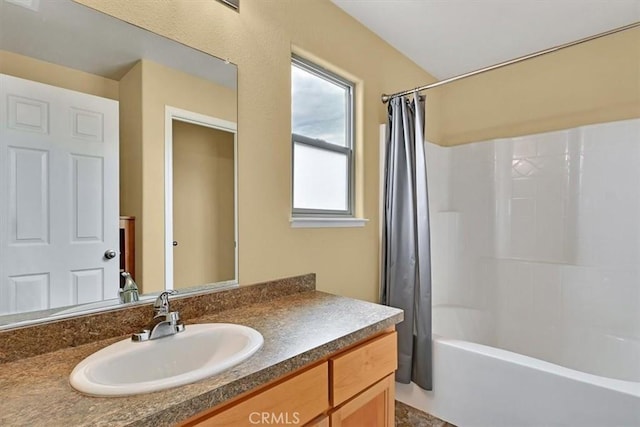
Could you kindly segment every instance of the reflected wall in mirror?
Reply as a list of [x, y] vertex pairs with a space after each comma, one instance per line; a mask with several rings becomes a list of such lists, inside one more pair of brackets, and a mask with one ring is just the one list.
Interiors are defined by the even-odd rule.
[[236, 66], [68, 0], [42, 0], [24, 7], [22, 3], [0, 0], [0, 257], [0, 329], [54, 316], [73, 315], [82, 311], [109, 308], [119, 304], [120, 271], [131, 270], [142, 300], [165, 289], [196, 289], [237, 284], [237, 223], [236, 206], [237, 134]]

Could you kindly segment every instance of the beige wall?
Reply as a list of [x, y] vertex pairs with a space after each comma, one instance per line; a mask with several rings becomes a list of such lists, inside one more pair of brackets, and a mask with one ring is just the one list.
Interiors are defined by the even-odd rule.
[[174, 120], [173, 125], [173, 213], [174, 239], [180, 243], [174, 249], [174, 288], [179, 289], [210, 283], [215, 283], [235, 279], [234, 216], [234, 134], [232, 133]]
[[[239, 236], [239, 279], [241, 284], [250, 284], [271, 279], [311, 272], [317, 272], [318, 289], [326, 291], [376, 301], [378, 294], [378, 164], [378, 125], [386, 121], [386, 111], [380, 100], [380, 94], [420, 85], [433, 80], [429, 75], [327, 0], [305, 0], [243, 1], [240, 14], [216, 2], [173, 0], [164, 2], [116, 0], [80, 0], [82, 2], [138, 25], [238, 64]], [[357, 78], [360, 103], [359, 147], [361, 152], [358, 174], [362, 177], [359, 198], [363, 214], [371, 220], [364, 228], [320, 229], [291, 229], [289, 222], [291, 203], [291, 167], [290, 58], [292, 45], [311, 53]], [[157, 245], [163, 235], [153, 235], [144, 230], [145, 245]], [[161, 173], [153, 173], [155, 184], [159, 186]], [[145, 192], [145, 213], [148, 197]], [[161, 258], [155, 258], [152, 262], [161, 262]], [[154, 280], [162, 280], [155, 274]]]
[[51, 63], [6, 51], [0, 50], [0, 73], [6, 74], [42, 83], [112, 99], [118, 100], [118, 82], [107, 78]]
[[448, 145], [562, 129], [588, 124], [640, 117], [640, 27], [565, 49], [551, 54], [453, 83], [436, 90], [440, 100], [439, 144]]

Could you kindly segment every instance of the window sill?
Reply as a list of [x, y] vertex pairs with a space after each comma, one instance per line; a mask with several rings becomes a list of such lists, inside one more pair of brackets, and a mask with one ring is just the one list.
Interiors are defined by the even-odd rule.
[[290, 218], [291, 228], [334, 228], [357, 227], [364, 227], [369, 220], [362, 218], [334, 218], [312, 217], [304, 218], [302, 217]]

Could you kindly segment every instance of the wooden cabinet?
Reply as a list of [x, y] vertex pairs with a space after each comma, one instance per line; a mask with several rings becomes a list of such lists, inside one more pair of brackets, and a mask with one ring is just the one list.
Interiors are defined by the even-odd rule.
[[331, 400], [333, 409], [330, 415], [330, 421], [331, 427], [393, 427], [395, 423], [395, 390], [394, 373], [397, 368], [397, 332], [391, 332], [369, 341], [350, 350], [341, 353], [329, 359], [329, 364], [331, 376]]
[[247, 427], [259, 425], [280, 426], [329, 427], [392, 427], [394, 423], [394, 372], [397, 367], [397, 334], [393, 331], [378, 336], [344, 351], [335, 354], [318, 364], [303, 369], [229, 402], [206, 411], [182, 423], [182, 427]]
[[330, 427], [329, 417], [325, 415], [324, 415], [307, 424], [305, 427]]
[[371, 340], [350, 350], [341, 353], [329, 359], [331, 377], [332, 407], [339, 405], [393, 372], [397, 369], [397, 332], [392, 332]]
[[332, 412], [330, 417], [331, 427], [393, 427], [395, 424], [395, 385], [394, 374], [389, 375]]
[[249, 396], [245, 399], [233, 404], [205, 414], [184, 426], [212, 427], [219, 427], [267, 425], [304, 425], [329, 409], [328, 388], [328, 365], [326, 361], [319, 365], [305, 370], [272, 385], [256, 394]]

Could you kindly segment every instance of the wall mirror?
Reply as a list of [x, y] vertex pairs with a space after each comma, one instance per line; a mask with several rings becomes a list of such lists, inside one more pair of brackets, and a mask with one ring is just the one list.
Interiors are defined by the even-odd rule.
[[151, 299], [164, 289], [175, 289], [182, 293], [237, 286], [237, 71], [235, 65], [68, 0], [0, 0], [0, 237], [0, 329], [120, 306], [121, 271], [129, 271], [140, 289], [140, 300]]

